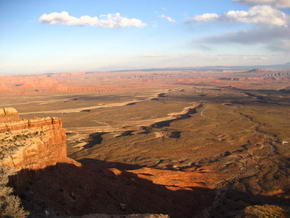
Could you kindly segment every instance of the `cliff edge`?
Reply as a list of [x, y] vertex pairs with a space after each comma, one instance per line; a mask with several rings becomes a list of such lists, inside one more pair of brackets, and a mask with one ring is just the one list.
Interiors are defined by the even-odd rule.
[[59, 163], [69, 163], [78, 166], [81, 164], [67, 157], [66, 138], [65, 130], [62, 127], [62, 123], [60, 119], [51, 117], [31, 119], [31, 120], [20, 119], [18, 112], [13, 108], [4, 108], [0, 110], [0, 166], [5, 167], [12, 168], [17, 171], [24, 169], [29, 169], [33, 170], [40, 169]]

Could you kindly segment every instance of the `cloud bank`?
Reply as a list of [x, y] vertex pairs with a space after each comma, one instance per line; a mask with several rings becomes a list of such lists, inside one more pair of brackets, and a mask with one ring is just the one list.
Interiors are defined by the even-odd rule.
[[77, 17], [71, 16], [68, 12], [64, 11], [60, 12], [54, 12], [46, 14], [41, 15], [39, 18], [39, 22], [47, 24], [58, 24], [74, 26], [88, 26], [103, 27], [107, 28], [124, 27], [143, 27], [147, 24], [138, 19], [134, 18], [128, 18], [123, 16], [119, 13], [112, 14], [102, 15], [98, 17], [85, 16]]
[[260, 24], [266, 24], [278, 26], [282, 26], [286, 27], [288, 26], [289, 18], [285, 13], [270, 6], [266, 5], [259, 5], [251, 7], [248, 11], [242, 10], [232, 10], [227, 12], [222, 15], [217, 14], [213, 13], [208, 13], [192, 17], [191, 20], [193, 22], [204, 22], [213, 21], [232, 22], [236, 22]]
[[290, 8], [290, 1], [288, 0], [234, 0], [234, 2], [235, 2], [252, 6], [253, 5], [270, 5], [274, 7], [281, 8]]
[[257, 46], [265, 48], [268, 50], [277, 52], [277, 51], [290, 53], [290, 16], [282, 11], [273, 7], [285, 7], [290, 4], [290, 0], [285, 1], [281, 0], [274, 1], [270, 0], [236, 0], [236, 2], [248, 4], [256, 4], [261, 3], [269, 5], [258, 5], [250, 7], [248, 10], [233, 10], [226, 12], [223, 14], [207, 13], [192, 17], [189, 22], [209, 22], [218, 21], [221, 25], [230, 22], [244, 23], [253, 24], [244, 30], [235, 31], [214, 35], [212, 35], [195, 40], [195, 43], [198, 48], [205, 48], [209, 49], [213, 46], [221, 44], [238, 44], [248, 46]]
[[281, 40], [285, 40], [290, 39], [290, 29], [288, 28], [281, 28], [277, 27], [273, 28], [257, 27], [257, 28], [246, 30], [234, 32], [232, 32], [220, 35], [212, 36], [207, 37], [201, 40], [202, 42], [213, 43], [226, 43], [231, 42], [229, 43], [249, 44], [247, 45], [256, 44], [261, 44], [269, 42], [275, 42]]
[[201, 39], [194, 41], [200, 46], [200, 44], [204, 46], [224, 44], [238, 44], [248, 46], [258, 45], [263, 47], [270, 51], [281, 52], [285, 52], [289, 54], [290, 50], [290, 29], [288, 26], [287, 28], [278, 26], [257, 26], [254, 28], [240, 31], [232, 32], [216, 35], [208, 36]]

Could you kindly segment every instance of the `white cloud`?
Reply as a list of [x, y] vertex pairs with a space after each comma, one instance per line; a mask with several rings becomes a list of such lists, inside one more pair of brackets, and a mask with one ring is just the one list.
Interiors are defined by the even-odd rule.
[[130, 18], [124, 17], [119, 13], [103, 15], [96, 17], [86, 16], [76, 17], [69, 15], [69, 13], [65, 11], [61, 11], [63, 12], [55, 12], [47, 14], [44, 14], [39, 17], [39, 21], [42, 23], [51, 24], [60, 24], [67, 25], [88, 26], [105, 27], [109, 28], [120, 27], [142, 27], [146, 26], [146, 24], [140, 20], [135, 18]]
[[160, 16], [160, 17], [168, 21], [169, 22], [173, 23], [177, 21], [173, 18], [169, 16], [167, 16], [163, 14], [161, 15]]
[[[287, 14], [269, 5], [258, 5], [252, 7], [247, 10], [235, 10], [229, 11], [221, 15], [212, 16], [208, 16], [208, 14], [204, 14], [199, 16], [193, 17], [192, 21], [195, 22], [215, 21], [224, 22], [233, 22], [250, 23], [255, 25], [247, 29], [215, 35], [208, 36], [201, 39], [195, 40], [196, 47], [206, 50], [212, 49], [215, 45], [226, 44], [239, 44], [245, 46], [254, 46], [272, 51], [289, 52], [290, 50], [290, 16]], [[206, 18], [211, 17], [211, 19]]]
[[252, 7], [247, 11], [243, 10], [235, 10], [229, 11], [222, 15], [214, 14], [203, 14], [192, 18], [192, 21], [198, 22], [215, 21], [232, 21], [245, 23], [266, 24], [277, 26], [282, 26], [286, 27], [288, 26], [289, 18], [285, 13], [270, 6], [266, 5], [260, 5]]
[[203, 22], [212, 21], [217, 20], [220, 16], [218, 14], [214, 13], [206, 13], [201, 15], [195, 16], [192, 18], [192, 21]]
[[230, 11], [225, 14], [225, 18], [235, 21], [247, 23], [261, 23], [274, 25], [281, 26], [287, 26], [289, 17], [284, 13], [283, 12], [266, 5], [259, 5], [261, 6], [256, 6], [252, 7], [249, 11], [242, 11], [244, 10], [238, 11]]
[[290, 8], [290, 1], [288, 0], [234, 0], [234, 2], [237, 2], [242, 4], [251, 5], [270, 5], [274, 7], [281, 8]]

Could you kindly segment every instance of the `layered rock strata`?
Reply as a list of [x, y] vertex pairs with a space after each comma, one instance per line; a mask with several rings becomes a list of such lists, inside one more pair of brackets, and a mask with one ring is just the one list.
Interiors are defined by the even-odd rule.
[[39, 118], [28, 120], [20, 119], [17, 111], [13, 108], [5, 108], [0, 110], [0, 166], [13, 168], [17, 171], [23, 169], [34, 169], [32, 170], [41, 169], [59, 163], [70, 163], [75, 165], [79, 165], [77, 162], [67, 157], [66, 138], [65, 131], [62, 127], [61, 119], [48, 117], [46, 118]]

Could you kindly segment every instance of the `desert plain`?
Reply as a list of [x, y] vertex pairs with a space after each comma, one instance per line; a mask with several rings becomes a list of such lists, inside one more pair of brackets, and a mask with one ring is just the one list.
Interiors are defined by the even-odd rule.
[[[57, 117], [61, 119], [66, 130], [68, 156], [82, 164], [82, 170], [67, 165], [56, 169], [52, 167], [32, 175], [29, 181], [15, 191], [24, 203], [24, 207], [36, 215], [43, 215], [43, 208], [49, 208], [50, 214], [57, 216], [64, 216], [94, 214], [124, 214], [143, 213], [166, 214], [173, 217], [244, 217], [248, 214], [259, 217], [269, 213], [276, 217], [285, 217], [289, 216], [290, 194], [290, 166], [290, 71], [265, 69], [225, 70], [164, 70], [160, 71], [64, 73], [14, 76], [0, 76], [0, 108], [14, 107], [25, 120], [37, 117]], [[50, 194], [44, 194], [48, 189], [52, 189]]]

